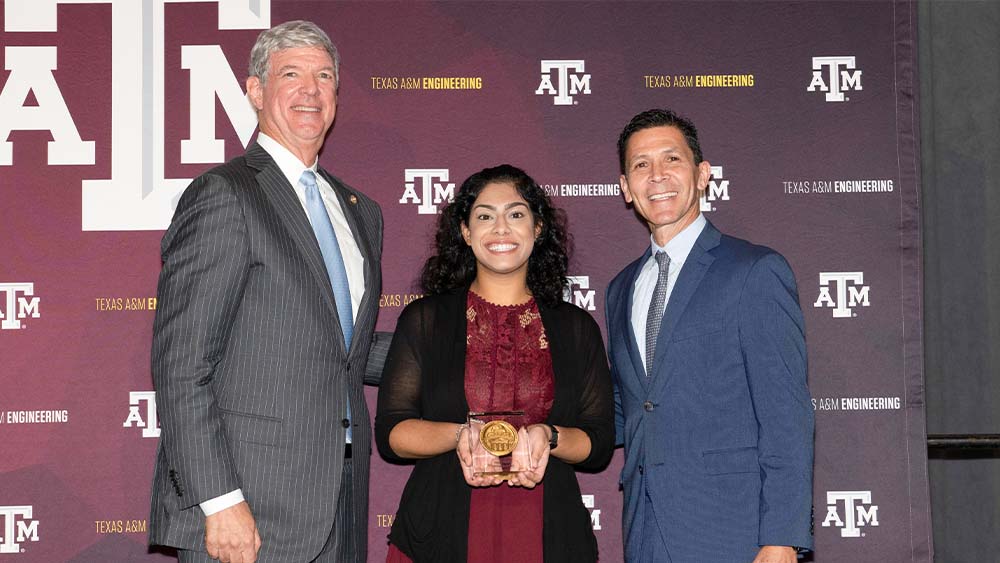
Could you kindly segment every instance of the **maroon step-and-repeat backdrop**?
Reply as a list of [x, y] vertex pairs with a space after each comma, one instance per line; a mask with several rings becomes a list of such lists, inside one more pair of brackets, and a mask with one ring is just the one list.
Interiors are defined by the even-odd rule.
[[[320, 158], [323, 165], [380, 202], [385, 216], [384, 280], [378, 329], [391, 331], [403, 306], [420, 294], [415, 284], [439, 211], [465, 177], [484, 167], [507, 161], [528, 170], [568, 214], [576, 248], [566, 297], [602, 321], [606, 283], [648, 245], [648, 234], [620, 197], [615, 140], [630, 116], [649, 107], [670, 107], [695, 120], [714, 174], [701, 209], [721, 230], [780, 250], [795, 268], [808, 331], [810, 383], [816, 413], [815, 562], [930, 562], [921, 336], [915, 4], [910, 2], [497, 2], [317, 2], [266, 0], [5, 0], [0, 27], [0, 556], [3, 561], [164, 561], [145, 546], [150, 481], [158, 428], [148, 361], [161, 237], [181, 189], [201, 171], [241, 153], [255, 133], [255, 117], [243, 94], [249, 50], [260, 30], [289, 19], [311, 19], [327, 29], [344, 56], [337, 121]], [[620, 450], [607, 471], [579, 478], [605, 562], [621, 560]], [[408, 468], [373, 460], [369, 559], [384, 560], [385, 539]]]

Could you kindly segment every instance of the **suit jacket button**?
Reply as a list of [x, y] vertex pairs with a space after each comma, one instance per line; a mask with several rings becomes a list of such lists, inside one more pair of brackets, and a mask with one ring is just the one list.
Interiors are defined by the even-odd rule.
[[639, 465], [638, 470], [640, 475], [642, 475], [644, 473], [644, 469], [642, 465]]
[[347, 418], [343, 418], [341, 422], [342, 427], [345, 428], [345, 429], [350, 427], [350, 422]]
[[654, 406], [653, 402], [647, 400], [643, 403], [643, 407], [646, 411], [651, 412], [655, 409], [655, 404]]

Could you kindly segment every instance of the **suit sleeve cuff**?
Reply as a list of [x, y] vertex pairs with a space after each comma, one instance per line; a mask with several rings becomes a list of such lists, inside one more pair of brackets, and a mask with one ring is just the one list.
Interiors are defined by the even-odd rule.
[[243, 494], [241, 489], [237, 489], [223, 495], [201, 502], [199, 505], [206, 517], [245, 501]]

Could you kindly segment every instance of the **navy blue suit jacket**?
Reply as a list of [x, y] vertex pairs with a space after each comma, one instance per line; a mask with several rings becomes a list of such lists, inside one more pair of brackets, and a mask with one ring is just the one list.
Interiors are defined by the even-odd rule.
[[793, 273], [784, 258], [773, 250], [724, 235], [708, 222], [696, 242], [676, 282], [662, 320], [652, 373], [646, 377], [631, 323], [632, 295], [635, 281], [650, 251], [629, 265], [610, 283], [606, 303], [610, 362], [615, 385], [617, 442], [625, 447], [623, 519], [626, 561], [638, 561], [643, 531], [651, 529], [644, 499], [649, 496], [667, 552], [661, 560], [673, 563], [750, 562], [762, 544], [812, 547], [811, 516], [814, 413], [806, 383], [807, 361], [803, 320]]

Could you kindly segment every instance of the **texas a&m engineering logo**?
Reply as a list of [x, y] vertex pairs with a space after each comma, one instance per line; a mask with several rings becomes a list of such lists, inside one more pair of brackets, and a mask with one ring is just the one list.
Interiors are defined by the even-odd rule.
[[[870, 286], [864, 284], [864, 272], [857, 272], [820, 272], [819, 277], [820, 286], [818, 299], [813, 304], [815, 308], [827, 307], [833, 309], [833, 318], [848, 318], [857, 316], [852, 307], [866, 307], [870, 306], [869, 297]], [[834, 289], [835, 293], [831, 295], [831, 289]]]
[[[834, 526], [841, 528], [840, 536], [855, 538], [865, 536], [861, 529], [866, 526], [879, 527], [878, 516], [878, 506], [872, 503], [872, 491], [827, 491], [827, 514], [821, 526], [828, 527]], [[839, 510], [843, 506], [843, 513]]]
[[582, 60], [541, 60], [541, 79], [538, 87], [535, 92], [536, 95], [554, 95], [553, 103], [558, 106], [565, 105], [574, 105], [578, 103], [572, 96], [581, 94], [586, 95], [591, 94], [590, 81], [592, 75], [584, 73], [586, 61]]
[[[413, 203], [418, 204], [417, 210], [419, 214], [436, 214], [440, 212], [439, 205], [449, 203], [454, 200], [455, 183], [449, 181], [449, 171], [446, 167], [438, 169], [405, 169], [405, 178], [404, 191], [399, 203]], [[417, 191], [418, 181], [421, 189], [419, 196]]]
[[29, 282], [21, 283], [0, 283], [0, 330], [12, 330], [25, 328], [26, 324], [22, 323], [23, 319], [31, 318], [36, 319], [40, 317], [39, 306], [40, 298], [34, 295], [34, 284]]
[[[861, 81], [862, 71], [856, 68], [855, 56], [826, 56], [826, 57], [812, 57], [812, 79], [806, 91], [811, 92], [818, 90], [825, 93], [825, 102], [842, 102], [850, 100], [845, 96], [844, 92], [854, 90], [859, 91], [863, 90]], [[828, 70], [824, 81], [824, 68]]]
[[22, 553], [26, 550], [21, 544], [28, 542], [39, 542], [38, 528], [39, 522], [32, 518], [33, 508], [30, 504], [20, 506], [0, 506], [0, 520], [2, 524], [0, 528], [0, 554]]
[[[134, 391], [130, 393], [130, 402], [129, 413], [123, 424], [123, 427], [129, 427], [136, 426], [142, 428], [142, 437], [147, 438], [158, 438], [160, 435], [154, 391]], [[145, 417], [143, 417], [140, 407], [145, 403]]]

